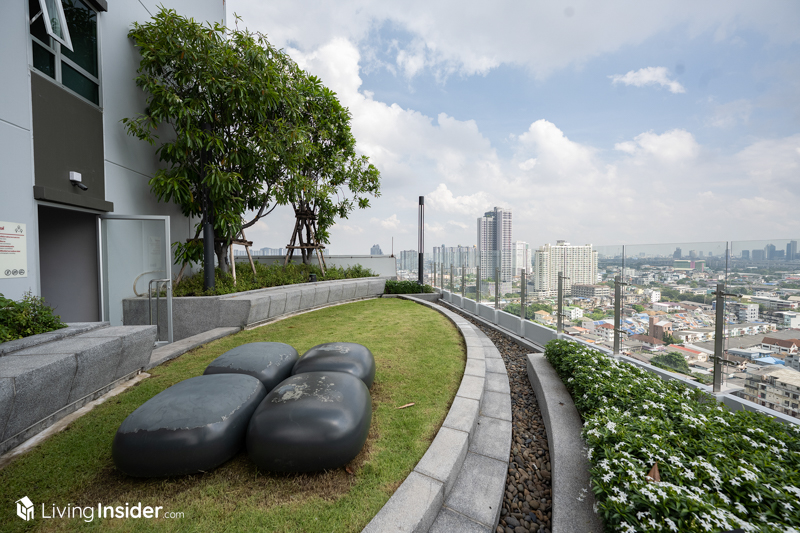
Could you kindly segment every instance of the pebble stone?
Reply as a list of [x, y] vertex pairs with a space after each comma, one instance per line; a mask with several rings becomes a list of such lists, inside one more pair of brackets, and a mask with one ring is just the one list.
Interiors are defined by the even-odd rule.
[[504, 336], [475, 322], [472, 317], [451, 308], [443, 306], [467, 319], [491, 339], [502, 356], [508, 374], [511, 393], [512, 417], [512, 444], [500, 521], [495, 533], [550, 533], [552, 513], [550, 459], [546, 430], [536, 398], [527, 376], [527, 363], [526, 356], [529, 352]]

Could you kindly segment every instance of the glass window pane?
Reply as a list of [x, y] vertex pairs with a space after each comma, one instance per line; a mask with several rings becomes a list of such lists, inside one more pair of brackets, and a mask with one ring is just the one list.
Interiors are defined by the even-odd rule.
[[33, 43], [33, 66], [40, 71], [53, 78], [55, 78], [55, 62], [54, 55], [43, 47], [37, 43]]
[[99, 105], [99, 90], [98, 85], [86, 77], [64, 62], [61, 63], [62, 71], [62, 83], [66, 86], [85, 98]]
[[41, 0], [40, 4], [44, 12], [43, 17], [47, 17], [45, 23], [49, 26], [50, 34], [63, 44], [70, 45], [70, 41], [69, 32], [64, 20], [64, 16], [62, 8], [61, 0]]
[[47, 32], [43, 16], [41, 13], [41, 8], [38, 0], [29, 0], [29, 14], [31, 19], [37, 17], [35, 21], [30, 26], [30, 33], [41, 41], [46, 44], [51, 45], [51, 40]]
[[97, 39], [97, 14], [80, 0], [63, 0], [64, 11], [72, 43], [73, 52], [62, 47], [62, 53], [81, 67], [94, 76], [98, 76]]

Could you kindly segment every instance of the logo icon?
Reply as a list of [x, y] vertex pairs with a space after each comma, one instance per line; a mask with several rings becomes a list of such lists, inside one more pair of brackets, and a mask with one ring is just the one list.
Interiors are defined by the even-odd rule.
[[12, 270], [12, 275], [16, 276], [18, 274], [18, 270], [17, 269], [13, 269], [15, 270]]
[[16, 501], [17, 507], [17, 515], [21, 518], [26, 521], [32, 520], [34, 517], [34, 511], [33, 504], [29, 498], [26, 496]]
[[23, 275], [25, 274], [25, 270], [23, 269], [19, 269], [19, 275]]
[[6, 269], [5, 271], [5, 275], [8, 276], [12, 275], [11, 274], [11, 270], [10, 269]]
[[19, 224], [15, 230], [16, 233], [23, 233], [23, 231], [20, 225]]

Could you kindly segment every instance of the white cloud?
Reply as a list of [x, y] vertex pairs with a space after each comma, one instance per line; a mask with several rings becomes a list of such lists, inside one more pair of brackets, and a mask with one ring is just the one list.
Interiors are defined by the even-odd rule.
[[[401, 228], [401, 223], [396, 214], [392, 214], [391, 216], [385, 219], [371, 218], [370, 223], [374, 225], [378, 225], [382, 228], [388, 230], [397, 230]], [[405, 232], [404, 228], [402, 231]]]
[[536, 158], [532, 158], [524, 161], [517, 166], [521, 169], [521, 170], [526, 171], [532, 170], [535, 166], [537, 162]]
[[[483, 74], [503, 64], [521, 65], [539, 77], [571, 65], [581, 66], [590, 59], [629, 46], [633, 46], [678, 27], [690, 38], [707, 31], [715, 32], [717, 40], [735, 39], [742, 30], [757, 30], [771, 42], [794, 43], [800, 41], [800, 11], [795, 8], [794, 0], [775, 1], [768, 10], [758, 2], [714, 0], [699, 3], [693, 0], [663, 2], [570, 0], [566, 10], [563, 3], [519, 1], [492, 3], [475, 0], [450, 1], [408, 0], [404, 2], [383, 2], [372, 0], [341, 0], [337, 2], [264, 2], [260, 0], [230, 0], [228, 20], [232, 21], [234, 11], [243, 16], [246, 25], [259, 27], [268, 34], [271, 41], [281, 47], [298, 46], [307, 51], [321, 47], [335, 38], [344, 37], [353, 42], [366, 43], [372, 32], [387, 25], [409, 35], [408, 42], [394, 46], [397, 66], [407, 75], [413, 75], [428, 67], [441, 77], [455, 72], [464, 75]], [[366, 45], [384, 47], [385, 43]]]
[[685, 89], [681, 84], [674, 80], [669, 79], [668, 75], [668, 71], [666, 67], [647, 67], [634, 71], [632, 70], [623, 75], [613, 75], [609, 77], [614, 85], [621, 83], [625, 85], [632, 85], [638, 87], [642, 87], [650, 85], [658, 85], [669, 88], [670, 92], [675, 93], [686, 93]]
[[615, 150], [634, 155], [647, 155], [655, 157], [663, 162], [674, 163], [679, 162], [696, 157], [700, 151], [700, 147], [691, 133], [681, 129], [674, 129], [659, 135], [652, 132], [646, 132], [637, 136], [634, 140], [615, 144]]
[[454, 213], [468, 216], [474, 214], [475, 219], [492, 206], [493, 201], [487, 193], [480, 191], [470, 195], [456, 196], [452, 193], [444, 183], [441, 183], [434, 191], [426, 195], [426, 205], [432, 209], [447, 213]]

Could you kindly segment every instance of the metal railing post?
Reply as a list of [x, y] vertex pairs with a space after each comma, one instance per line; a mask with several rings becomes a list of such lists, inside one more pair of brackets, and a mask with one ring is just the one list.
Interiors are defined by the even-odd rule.
[[520, 316], [523, 321], [526, 317], [525, 308], [525, 303], [527, 288], [526, 278], [526, 274], [524, 269], [521, 274], [520, 293]]
[[738, 296], [734, 294], [729, 294], [724, 291], [724, 283], [719, 283], [715, 292], [716, 298], [715, 348], [714, 355], [713, 393], [720, 393], [722, 385], [722, 370], [724, 351], [724, 320], [725, 296]]
[[563, 311], [562, 296], [563, 298], [563, 273], [559, 271], [558, 275], [557, 298], [557, 334], [562, 333], [563, 325], [562, 321]]
[[454, 292], [454, 266], [451, 262], [450, 269], [450, 280], [449, 278], [450, 284], [450, 293]]
[[620, 354], [620, 336], [621, 314], [621, 289], [623, 284], [619, 275], [617, 275], [614, 280], [615, 286], [614, 320], [614, 337], [613, 352], [616, 357]]
[[476, 302], [480, 303], [481, 299], [481, 267], [477, 265], [476, 270]]
[[499, 268], [495, 268], [495, 309], [499, 309], [499, 293], [500, 283], [499, 285], [500, 270]]

